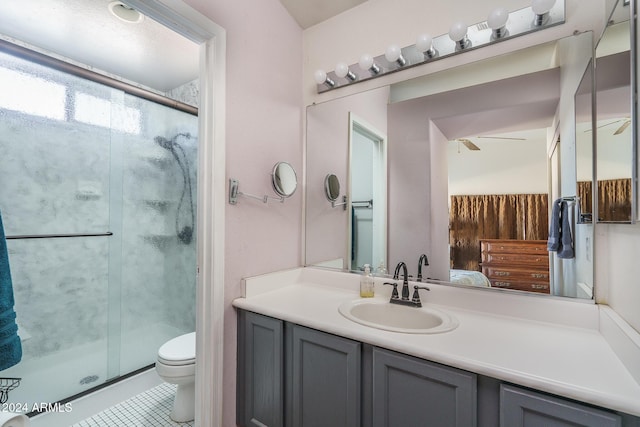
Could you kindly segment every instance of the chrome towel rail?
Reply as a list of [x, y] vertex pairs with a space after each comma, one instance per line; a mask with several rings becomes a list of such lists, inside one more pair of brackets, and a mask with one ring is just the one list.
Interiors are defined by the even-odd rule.
[[111, 236], [114, 234], [111, 232], [107, 232], [103, 233], [83, 233], [61, 234], [52, 234], [30, 235], [12, 235], [4, 237], [8, 240], [31, 239], [59, 238], [64, 238], [87, 237], [96, 237]]

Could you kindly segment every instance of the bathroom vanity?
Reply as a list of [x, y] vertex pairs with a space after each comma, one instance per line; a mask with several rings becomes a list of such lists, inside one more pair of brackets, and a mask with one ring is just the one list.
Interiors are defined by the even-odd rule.
[[[504, 292], [496, 302], [495, 291], [486, 299], [483, 292], [428, 283], [432, 291], [423, 295], [423, 303], [454, 316], [459, 325], [451, 331], [431, 334], [399, 333], [359, 324], [341, 315], [337, 308], [346, 301], [357, 300], [358, 276], [315, 268], [301, 268], [244, 280], [244, 296], [233, 303], [239, 309], [238, 340], [238, 404], [237, 421], [239, 425], [346, 426], [409, 426], [413, 425], [446, 426], [637, 426], [640, 420], [640, 386], [631, 374], [638, 366], [625, 366], [599, 329], [611, 328], [606, 307]], [[377, 299], [388, 298], [391, 289], [376, 282]], [[544, 306], [544, 320], [536, 314]]]

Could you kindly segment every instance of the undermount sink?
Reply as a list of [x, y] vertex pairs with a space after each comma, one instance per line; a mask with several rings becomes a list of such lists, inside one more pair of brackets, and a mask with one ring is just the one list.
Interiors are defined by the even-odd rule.
[[396, 332], [418, 334], [432, 334], [450, 331], [456, 328], [459, 324], [456, 318], [446, 312], [430, 307], [412, 307], [392, 304], [386, 299], [377, 298], [373, 299], [362, 298], [342, 303], [338, 309], [343, 316], [350, 320], [363, 325], [379, 329]]

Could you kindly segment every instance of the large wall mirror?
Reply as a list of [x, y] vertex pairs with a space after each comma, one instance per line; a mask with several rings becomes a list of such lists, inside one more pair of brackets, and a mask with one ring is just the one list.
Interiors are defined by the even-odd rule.
[[[309, 106], [307, 110], [307, 187], [305, 264], [359, 270], [363, 266], [352, 262], [349, 250], [355, 237], [350, 226], [356, 213], [352, 205], [346, 210], [331, 209], [324, 194], [324, 176], [334, 172], [343, 183], [348, 180], [353, 161], [349, 156], [350, 115], [360, 117], [387, 136], [387, 249], [385, 259], [366, 262], [390, 270], [400, 261], [407, 263], [411, 274], [416, 277], [420, 255], [427, 254], [429, 265], [423, 268], [423, 276], [433, 280], [473, 287], [508, 289], [530, 293], [588, 298], [593, 296], [593, 224], [580, 222], [576, 151], [577, 113], [576, 100], [580, 92], [579, 87], [592, 63], [593, 33], [587, 32], [419, 78]], [[552, 201], [566, 199], [570, 220], [573, 256], [561, 257], [547, 249]], [[385, 202], [374, 198], [373, 205]], [[347, 200], [354, 199], [347, 190]]]
[[597, 118], [595, 129], [597, 136], [597, 221], [609, 223], [634, 223], [636, 218], [635, 212], [637, 192], [636, 183], [634, 131], [635, 127], [631, 125], [635, 115], [631, 94], [630, 13], [630, 6], [628, 2], [620, 0], [615, 5], [607, 26], [596, 48], [596, 86]]

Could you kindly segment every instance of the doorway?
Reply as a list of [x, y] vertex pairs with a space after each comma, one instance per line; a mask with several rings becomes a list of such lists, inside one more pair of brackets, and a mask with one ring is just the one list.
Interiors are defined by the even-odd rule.
[[372, 271], [381, 264], [386, 266], [387, 246], [387, 220], [386, 216], [387, 196], [387, 137], [373, 126], [350, 112], [349, 119], [349, 193], [348, 200], [350, 237], [349, 242], [349, 270], [364, 270], [365, 264], [369, 264]]

